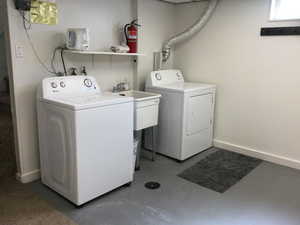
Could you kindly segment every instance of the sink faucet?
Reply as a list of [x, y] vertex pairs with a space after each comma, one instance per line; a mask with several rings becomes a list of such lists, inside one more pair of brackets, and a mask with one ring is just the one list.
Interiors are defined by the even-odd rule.
[[113, 92], [117, 92], [128, 91], [129, 89], [129, 83], [127, 82], [121, 82], [117, 84], [117, 85], [113, 87]]

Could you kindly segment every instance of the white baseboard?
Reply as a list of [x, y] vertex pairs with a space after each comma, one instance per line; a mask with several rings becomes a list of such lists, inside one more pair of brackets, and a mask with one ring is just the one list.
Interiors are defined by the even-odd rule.
[[17, 173], [16, 177], [17, 179], [18, 180], [22, 183], [29, 183], [37, 180], [40, 179], [40, 170], [36, 170], [26, 173], [23, 174]]
[[300, 161], [281, 156], [269, 153], [243, 146], [238, 145], [223, 141], [214, 139], [214, 145], [215, 147], [235, 152], [239, 153], [253, 157], [267, 161], [284, 166], [285, 166], [300, 170]]

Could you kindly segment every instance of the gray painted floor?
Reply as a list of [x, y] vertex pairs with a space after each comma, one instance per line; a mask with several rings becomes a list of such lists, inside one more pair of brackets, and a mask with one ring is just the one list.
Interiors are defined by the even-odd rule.
[[8, 106], [3, 104], [1, 104], [1, 92], [0, 95], [0, 180], [4, 180], [2, 179], [9, 177], [13, 177], [16, 172], [16, 165], [14, 145], [13, 130], [13, 126], [12, 122], [11, 113]]
[[[216, 150], [212, 149], [193, 158], [181, 164], [161, 156], [158, 156], [156, 163], [146, 159], [142, 160], [142, 169], [135, 176], [135, 181], [131, 187], [117, 190], [86, 205], [82, 208], [78, 209], [64, 199], [37, 182], [30, 184], [33, 190], [55, 207], [80, 225], [199, 225], [300, 225], [300, 171], [264, 162], [238, 183], [223, 194], [209, 190], [178, 177], [176, 175]], [[144, 183], [151, 180], [158, 181], [163, 185], [159, 190], [148, 190], [144, 188]]]

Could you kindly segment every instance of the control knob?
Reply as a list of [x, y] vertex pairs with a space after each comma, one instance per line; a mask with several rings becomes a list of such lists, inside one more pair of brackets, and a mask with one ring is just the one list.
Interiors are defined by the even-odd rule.
[[53, 82], [51, 82], [51, 87], [53, 88], [57, 88], [58, 87], [57, 83]]
[[155, 76], [156, 79], [160, 81], [161, 80], [162, 80], [161, 74], [160, 73], [156, 73]]
[[88, 78], [84, 80], [84, 85], [89, 88], [92, 87], [93, 84], [91, 80], [92, 79], [88, 79]]
[[64, 88], [66, 87], [66, 84], [62, 81], [61, 80], [60, 85], [63, 89]]

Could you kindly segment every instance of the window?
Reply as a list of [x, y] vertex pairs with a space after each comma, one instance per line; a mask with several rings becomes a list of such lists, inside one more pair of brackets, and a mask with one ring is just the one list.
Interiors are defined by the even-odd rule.
[[274, 21], [281, 20], [300, 20], [300, 1], [298, 0], [272, 0], [271, 7], [270, 20]]

